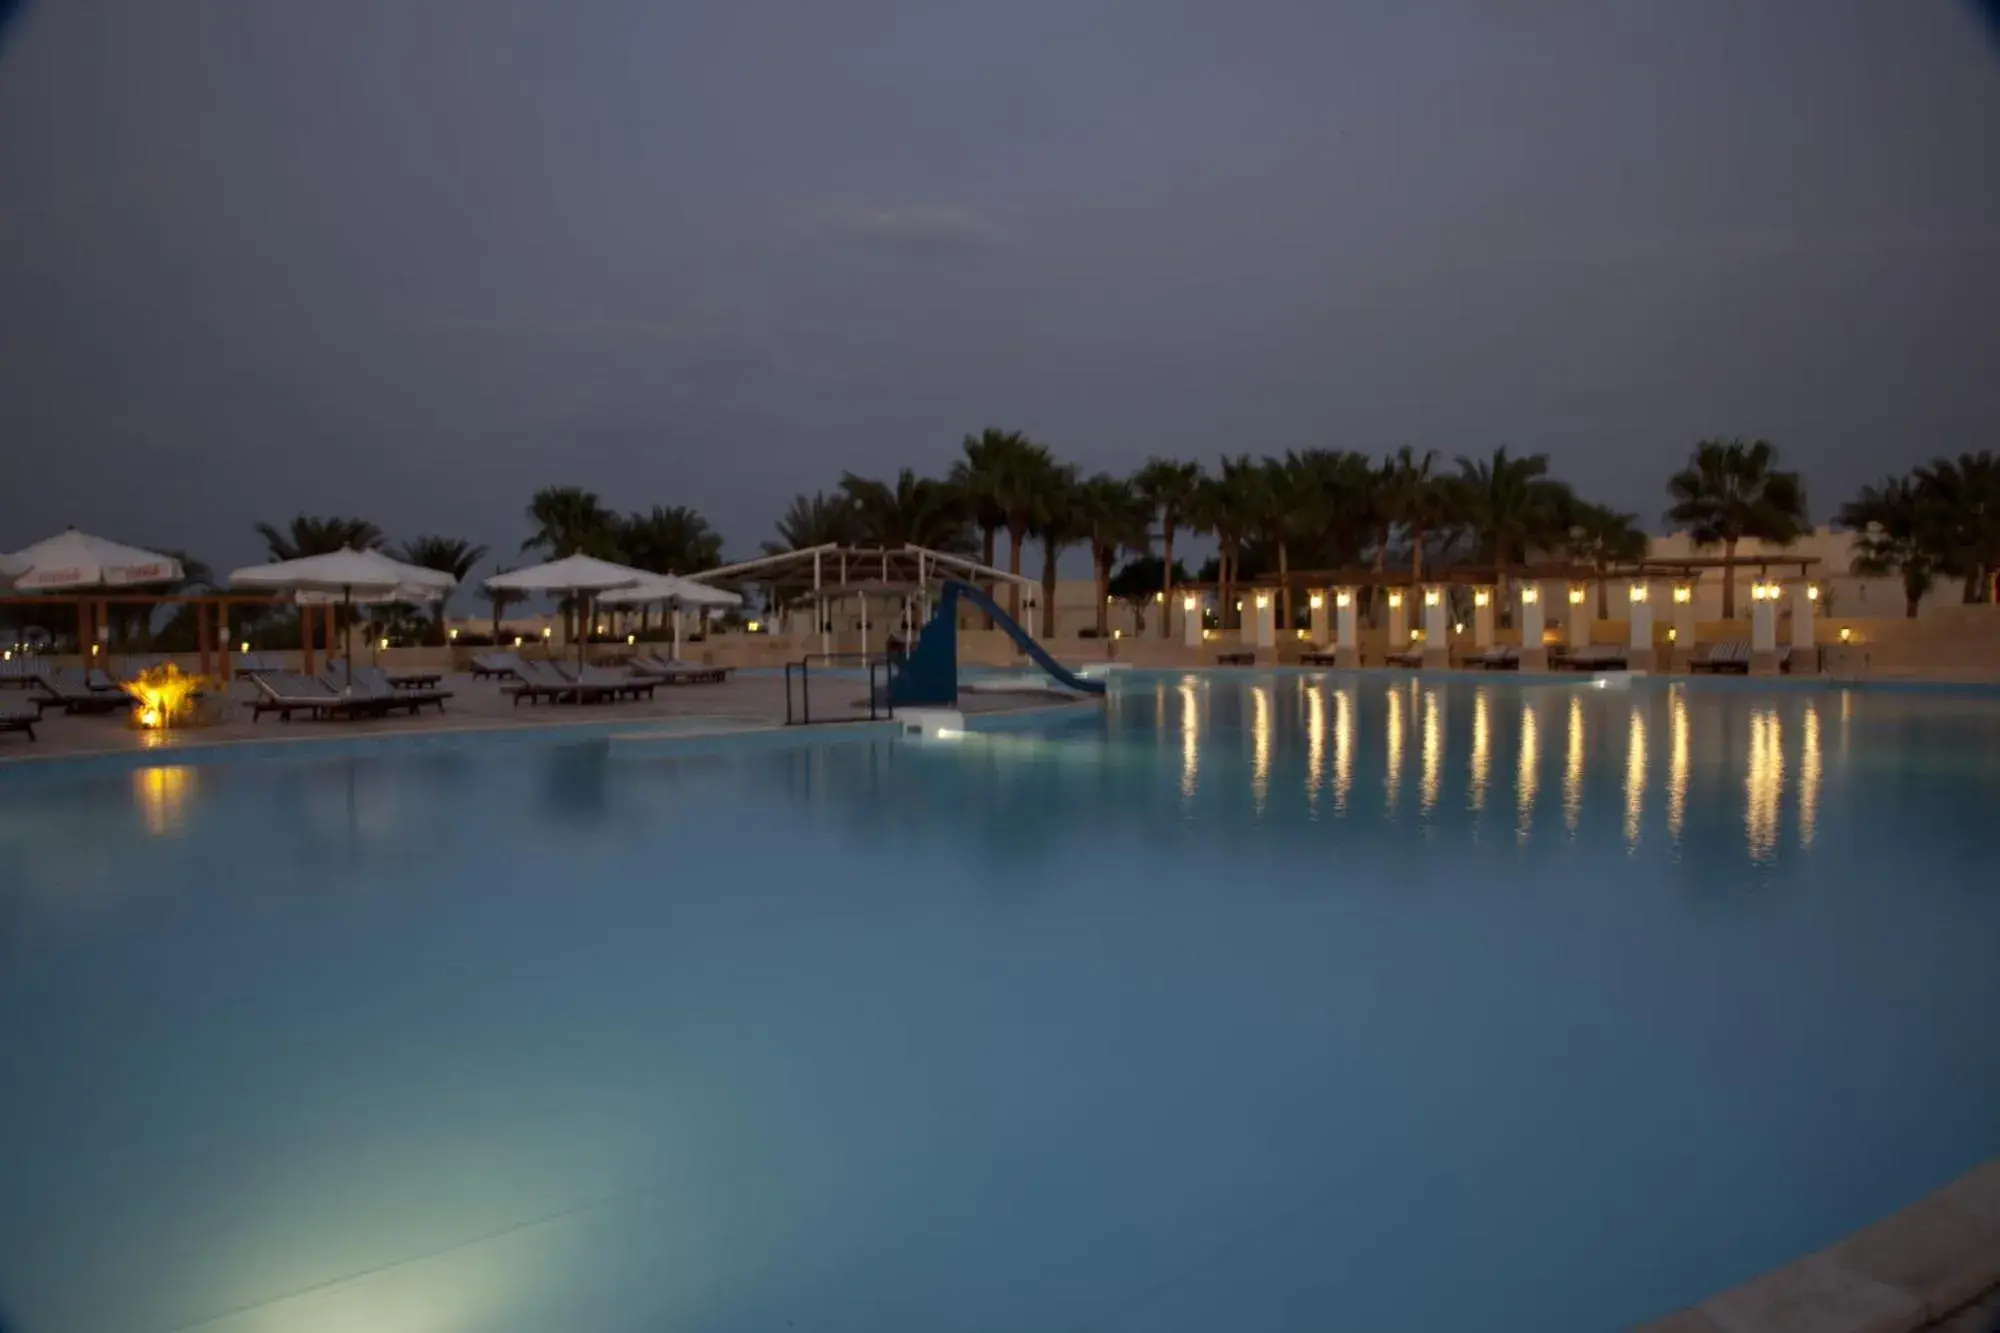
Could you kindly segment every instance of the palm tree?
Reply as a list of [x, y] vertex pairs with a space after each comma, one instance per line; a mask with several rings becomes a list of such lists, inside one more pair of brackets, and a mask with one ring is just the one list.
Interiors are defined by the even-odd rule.
[[829, 496], [822, 491], [809, 495], [796, 495], [776, 526], [779, 540], [763, 542], [764, 554], [778, 554], [827, 545], [852, 545], [857, 539], [857, 529], [851, 496], [841, 491]]
[[1161, 574], [1162, 612], [1159, 625], [1162, 638], [1170, 634], [1170, 617], [1165, 609], [1172, 606], [1174, 576], [1178, 567], [1174, 558], [1175, 536], [1195, 501], [1203, 476], [1199, 462], [1182, 462], [1153, 456], [1133, 477], [1131, 484], [1147, 513], [1159, 520], [1162, 541]]
[[1189, 509], [1189, 524], [1195, 531], [1213, 534], [1217, 542], [1218, 620], [1223, 629], [1234, 625], [1234, 595], [1244, 542], [1254, 523], [1260, 467], [1245, 454], [1234, 458], [1222, 457], [1217, 474], [1202, 479]]
[[889, 550], [915, 545], [961, 554], [969, 548], [964, 512], [958, 491], [949, 484], [917, 476], [912, 469], [902, 468], [893, 484], [844, 473], [840, 487], [847, 494], [859, 538]]
[[1174, 583], [1185, 584], [1193, 581], [1185, 567], [1178, 564], [1163, 573], [1161, 556], [1147, 553], [1126, 562], [1110, 576], [1105, 589], [1106, 594], [1128, 604], [1132, 610], [1139, 633], [1144, 634], [1147, 609], [1161, 593], [1163, 577], [1171, 577]]
[[330, 554], [351, 547], [358, 550], [378, 548], [384, 539], [381, 531], [374, 524], [360, 519], [337, 517], [316, 517], [299, 513], [283, 531], [267, 523], [256, 523], [255, 529], [265, 542], [271, 562], [287, 561], [315, 555]]
[[980, 532], [981, 561], [989, 567], [994, 567], [998, 531], [1007, 525], [1006, 480], [1010, 468], [1022, 454], [1035, 448], [1022, 433], [987, 427], [977, 436], [967, 435], [962, 442], [963, 458], [954, 463], [948, 481], [958, 493], [966, 514]]
[[[480, 595], [490, 604], [492, 620], [492, 640], [496, 646], [501, 642], [504, 616], [507, 607], [524, 600], [527, 595], [516, 591], [482, 586]], [[507, 572], [503, 565], [496, 573]]]
[[[1005, 516], [1004, 525], [1010, 536], [1009, 572], [1017, 576], [1021, 573], [1024, 544], [1028, 536], [1041, 520], [1048, 502], [1063, 491], [1061, 471], [1045, 446], [1025, 441], [1006, 452], [993, 495]], [[1019, 619], [1019, 584], [1009, 582], [1009, 615]]]
[[1939, 509], [1923, 481], [1905, 477], [1888, 477], [1876, 485], [1866, 486], [1837, 512], [1833, 525], [1856, 533], [1850, 571], [1870, 577], [1900, 576], [1903, 583], [1907, 617], [1916, 618], [1921, 601], [1946, 563], [1952, 538], [1948, 513]]
[[1057, 568], [1062, 549], [1082, 539], [1084, 531], [1078, 493], [1080, 488], [1073, 465], [1052, 465], [1045, 477], [1035, 505], [1036, 520], [1034, 533], [1043, 543], [1044, 561], [1042, 575], [1041, 638], [1052, 638], [1056, 631], [1056, 605]]
[[632, 513], [616, 526], [616, 544], [626, 563], [654, 573], [696, 573], [719, 566], [723, 541], [699, 512], [689, 506], [655, 506], [648, 513]]
[[[396, 556], [405, 563], [448, 573], [461, 585], [487, 552], [487, 548], [464, 540], [436, 535], [423, 535], [405, 541]], [[448, 597], [440, 597], [434, 604], [431, 618], [434, 641], [441, 644], [445, 641], [445, 621]]]
[[[1390, 525], [1401, 526], [1410, 545], [1412, 583], [1422, 582], [1424, 546], [1427, 535], [1447, 523], [1451, 516], [1451, 491], [1435, 473], [1436, 453], [1429, 450], [1418, 456], [1410, 446], [1402, 446], [1385, 461], [1382, 474], [1383, 543], [1388, 544]], [[1383, 556], [1378, 552], [1378, 569], [1382, 567]]]
[[1149, 509], [1130, 483], [1107, 474], [1099, 474], [1080, 485], [1076, 495], [1076, 515], [1085, 541], [1091, 549], [1095, 579], [1096, 632], [1100, 639], [1108, 636], [1108, 609], [1112, 568], [1122, 553], [1128, 550], [1143, 552], [1149, 547]]
[[536, 530], [521, 545], [523, 551], [538, 551], [553, 559], [577, 553], [609, 560], [619, 559], [618, 517], [601, 503], [596, 493], [574, 486], [549, 486], [536, 491], [526, 511]]
[[1777, 452], [1767, 440], [1704, 440], [1697, 445], [1687, 467], [1670, 478], [1669, 491], [1675, 502], [1666, 514], [1669, 522], [1685, 526], [1696, 547], [1724, 546], [1723, 619], [1734, 619], [1735, 603], [1734, 561], [1739, 541], [1750, 539], [1788, 546], [1804, 533], [1807, 524], [1805, 490], [1798, 473], [1776, 469]]
[[1939, 458], [1916, 472], [1916, 480], [1925, 497], [1928, 512], [1943, 545], [1938, 572], [1956, 574], [1964, 580], [1963, 600], [1968, 603], [1986, 600], [1990, 596], [1993, 576], [2000, 568], [2000, 459], [1990, 452], [1962, 453], [1955, 459]]
[[1460, 515], [1475, 538], [1477, 559], [1495, 566], [1498, 607], [1509, 611], [1508, 573], [1511, 566], [1526, 561], [1531, 550], [1552, 548], [1566, 539], [1566, 515], [1574, 499], [1567, 486], [1550, 478], [1547, 455], [1539, 453], [1517, 458], [1510, 456], [1506, 446], [1499, 446], [1488, 459], [1459, 458], [1456, 485]]
[[1638, 528], [1636, 516], [1589, 503], [1576, 503], [1571, 508], [1569, 534], [1564, 546], [1569, 557], [1593, 566], [1597, 591], [1597, 618], [1609, 619], [1608, 575], [1611, 566], [1629, 564], [1643, 559], [1648, 549], [1648, 537]]

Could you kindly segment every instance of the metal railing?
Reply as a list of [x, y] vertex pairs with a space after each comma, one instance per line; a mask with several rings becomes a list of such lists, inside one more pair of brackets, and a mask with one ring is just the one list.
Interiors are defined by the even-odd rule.
[[[785, 664], [786, 726], [884, 720], [895, 716], [889, 697], [890, 687], [903, 659], [883, 654], [854, 652], [813, 654]], [[867, 694], [864, 710], [830, 713], [823, 706], [820, 717], [813, 716], [812, 691], [815, 666], [819, 669], [822, 684], [843, 683], [850, 689], [855, 682], [849, 673], [857, 669], [865, 670]]]

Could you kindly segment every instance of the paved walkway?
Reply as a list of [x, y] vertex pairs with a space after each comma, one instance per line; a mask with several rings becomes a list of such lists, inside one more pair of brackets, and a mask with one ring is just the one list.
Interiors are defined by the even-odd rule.
[[[32, 744], [21, 734], [0, 734], [0, 762], [104, 753], [123, 753], [242, 741], [439, 733], [457, 730], [530, 729], [581, 723], [630, 724], [633, 731], [663, 720], [710, 719], [720, 728], [773, 726], [785, 721], [785, 684], [776, 673], [735, 676], [719, 684], [660, 687], [651, 698], [581, 706], [572, 704], [515, 704], [497, 682], [454, 673], [442, 683], [453, 694], [442, 713], [427, 709], [417, 716], [313, 721], [301, 716], [284, 723], [271, 714], [254, 723], [246, 703], [251, 689], [245, 682], [233, 683], [227, 722], [166, 734], [135, 729], [124, 715], [71, 716], [49, 709]], [[866, 685], [860, 681], [817, 677], [813, 685], [814, 717], [819, 720], [866, 719]], [[1054, 702], [1049, 694], [965, 694], [960, 707], [967, 712], [1010, 711]], [[0, 690], [0, 701], [32, 697], [32, 691]]]

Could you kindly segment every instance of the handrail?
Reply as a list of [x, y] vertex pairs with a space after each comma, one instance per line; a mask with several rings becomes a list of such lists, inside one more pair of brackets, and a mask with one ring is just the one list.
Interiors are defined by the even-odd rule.
[[[901, 658], [892, 654], [860, 652], [825, 652], [807, 654], [795, 661], [785, 663], [783, 668], [786, 702], [786, 725], [813, 725], [810, 698], [812, 668], [816, 663], [823, 666], [838, 666], [851, 663], [865, 667], [867, 674], [868, 706], [867, 721], [877, 721], [894, 716], [894, 708], [889, 691]], [[861, 719], [844, 716], [820, 719], [821, 723], [856, 721]], [[799, 683], [796, 709], [794, 705], [793, 681], [795, 672]]]

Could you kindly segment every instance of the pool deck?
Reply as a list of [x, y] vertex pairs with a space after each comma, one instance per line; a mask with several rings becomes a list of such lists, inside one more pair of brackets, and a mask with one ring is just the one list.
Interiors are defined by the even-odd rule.
[[[610, 732], [645, 733], [650, 725], [671, 723], [676, 734], [765, 731], [785, 723], [785, 685], [779, 674], [741, 674], [718, 684], [660, 687], [651, 698], [600, 704], [515, 704], [496, 679], [476, 680], [468, 674], [447, 675], [442, 686], [453, 693], [444, 710], [357, 720], [311, 720], [302, 715], [284, 723], [273, 714], [252, 722], [247, 684], [232, 685], [227, 721], [170, 733], [144, 732], [130, 725], [125, 715], [69, 716], [54, 708], [45, 714], [33, 743], [21, 734], [0, 734], [0, 765], [70, 757], [151, 753], [246, 743], [532, 731], [586, 725]], [[1058, 701], [1047, 693], [966, 693], [959, 706], [965, 713], [992, 713], [1044, 707]], [[815, 703], [827, 711], [827, 719], [866, 720], [865, 684], [857, 680], [844, 692], [815, 681]], [[0, 702], [31, 697], [30, 690], [0, 690]]]
[[1996, 1158], [1896, 1213], [1832, 1245], [1638, 1329], [1634, 1333], [1921, 1333], [1925, 1330], [1986, 1333], [2000, 1327], [2000, 1158]]

